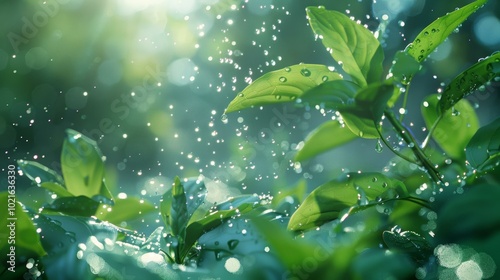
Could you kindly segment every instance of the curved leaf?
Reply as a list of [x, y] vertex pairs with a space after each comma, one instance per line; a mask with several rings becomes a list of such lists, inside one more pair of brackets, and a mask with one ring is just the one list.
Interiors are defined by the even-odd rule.
[[478, 130], [470, 140], [466, 147], [466, 157], [471, 166], [482, 172], [496, 166], [499, 161], [500, 151], [500, 117], [491, 123], [478, 129]]
[[336, 80], [334, 81], [328, 81], [304, 93], [301, 97], [302, 101], [311, 103], [312, 104], [321, 104], [328, 108], [336, 110], [341, 107], [354, 103], [354, 97], [356, 93], [360, 88], [358, 85], [350, 81], [344, 80]]
[[104, 176], [104, 165], [101, 152], [97, 146], [96, 142], [74, 130], [69, 129], [66, 131], [67, 136], [64, 141], [61, 156], [62, 171], [67, 190], [76, 197], [81, 195], [89, 197], [101, 194], [101, 188]]
[[324, 123], [318, 127], [308, 135], [303, 146], [297, 153], [295, 157], [295, 161], [303, 161], [324, 152], [351, 141], [358, 137], [350, 131], [346, 126], [341, 124], [338, 120], [332, 120]]
[[478, 0], [437, 19], [421, 31], [417, 36], [413, 43], [410, 44], [407, 48], [408, 53], [418, 62], [422, 62], [431, 53], [464, 21], [473, 13], [488, 1], [486, 0]]
[[365, 86], [369, 83], [379, 81], [382, 77], [383, 68], [382, 64], [384, 57], [383, 51], [379, 42], [370, 31], [363, 26], [355, 22], [345, 15], [336, 11], [330, 11], [323, 8], [313, 7], [308, 7], [306, 11], [311, 27], [315, 33], [321, 38], [324, 45], [330, 52], [333, 58], [342, 65], [344, 71], [350, 75], [355, 83], [361, 86]]
[[327, 222], [338, 218], [341, 211], [355, 205], [365, 205], [371, 202], [382, 203], [397, 196], [402, 197], [407, 197], [408, 193], [405, 186], [402, 182], [387, 177], [379, 173], [349, 173], [346, 178], [332, 181], [320, 186], [313, 191], [311, 193], [292, 216], [289, 222], [288, 228], [295, 231], [300, 230], [305, 230], [319, 226]]
[[338, 110], [347, 126], [354, 134], [362, 138], [375, 139], [380, 137], [375, 124], [379, 122], [387, 105], [387, 103], [393, 94], [395, 88], [391, 80], [389, 80], [383, 83], [374, 83], [364, 88], [357, 92], [354, 98], [355, 100], [354, 104], [338, 108]]
[[421, 111], [427, 127], [431, 128], [441, 115], [441, 119], [432, 132], [432, 136], [444, 151], [450, 156], [455, 159], [465, 159], [465, 147], [469, 141], [479, 128], [479, 121], [474, 109], [467, 100], [462, 100], [455, 105], [453, 111], [447, 111], [440, 115], [438, 112], [438, 94], [427, 96], [421, 108]]
[[225, 113], [241, 110], [252, 106], [279, 103], [292, 101], [299, 97], [305, 92], [319, 85], [323, 82], [342, 79], [341, 75], [328, 69], [326, 65], [308, 64], [298, 64], [279, 70], [267, 73], [257, 79], [236, 96], [230, 103], [226, 109]]
[[61, 185], [57, 183], [53, 182], [45, 182], [41, 184], [41, 188], [42, 187], [49, 191], [54, 193], [55, 194], [60, 197], [73, 197], [74, 195], [70, 193]]
[[93, 216], [96, 212], [100, 204], [99, 202], [86, 196], [77, 196], [73, 197], [60, 197], [55, 200], [50, 204], [43, 207], [47, 210], [56, 211], [62, 213], [73, 216], [79, 216], [88, 217]]
[[31, 180], [38, 184], [46, 182], [54, 182], [64, 186], [64, 181], [62, 177], [53, 170], [37, 162], [25, 160], [18, 160], [18, 165], [26, 176]]
[[156, 210], [154, 205], [153, 205], [147, 201], [138, 198], [132, 197], [121, 199], [116, 199], [113, 206], [107, 206], [106, 209], [101, 209], [97, 212], [96, 217], [101, 220], [106, 221], [118, 225], [122, 222], [131, 220], [152, 212]]
[[172, 230], [173, 235], [179, 238], [179, 242], [182, 244], [183, 240], [185, 239], [186, 229], [189, 219], [189, 213], [188, 213], [186, 196], [184, 190], [183, 185], [178, 177], [176, 177], [171, 191], [172, 195], [172, 201], [170, 211], [168, 217], [169, 224]]
[[446, 88], [443, 93], [439, 105], [442, 112], [446, 111], [455, 105], [458, 101], [474, 92], [489, 81], [500, 75], [500, 52], [496, 52], [490, 56], [480, 61], [461, 73], [456, 77], [453, 80]]
[[403, 252], [410, 255], [418, 262], [423, 264], [427, 261], [430, 255], [432, 255], [432, 248], [425, 238], [415, 232], [411, 231], [406, 231], [402, 232], [396, 231], [394, 227], [391, 231], [383, 231], [383, 239], [387, 246], [392, 250]]
[[[46, 252], [42, 246], [39, 235], [37, 234], [35, 226], [23, 207], [20, 203], [16, 201], [16, 196], [8, 193], [9, 192], [0, 192], [0, 203], [3, 207], [0, 211], [0, 225], [2, 229], [0, 232], [0, 249], [2, 250], [15, 246], [21, 247], [32, 251], [36, 253], [40, 256], [46, 255]], [[11, 208], [12, 203], [14, 207]]]

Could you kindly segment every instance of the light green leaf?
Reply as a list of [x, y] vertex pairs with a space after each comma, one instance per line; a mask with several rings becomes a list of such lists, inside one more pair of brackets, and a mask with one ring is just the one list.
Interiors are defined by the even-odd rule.
[[437, 19], [421, 31], [417, 36], [413, 43], [410, 44], [407, 48], [408, 53], [418, 62], [422, 62], [431, 53], [464, 21], [473, 13], [485, 4], [488, 0], [478, 0]]
[[[26, 212], [24, 208], [20, 203], [16, 201], [16, 195], [13, 193], [9, 194], [8, 192], [0, 192], [0, 205], [2, 205], [2, 209], [0, 211], [0, 250], [6, 250], [12, 246], [31, 250], [40, 256], [47, 255], [41, 243], [40, 238], [36, 231], [36, 227], [34, 226], [33, 222]], [[10, 234], [14, 231], [14, 235]], [[10, 249], [6, 252], [9, 253]]]
[[453, 80], [445, 89], [439, 102], [440, 111], [444, 112], [454, 106], [458, 101], [474, 92], [477, 89], [484, 91], [486, 89], [484, 85], [491, 80], [500, 75], [500, 52], [496, 52], [490, 56], [483, 59], [466, 70], [453, 79]]
[[466, 147], [466, 157], [471, 166], [477, 169], [481, 172], [494, 168], [500, 160], [500, 118], [499, 118], [489, 124], [478, 129], [474, 136], [470, 140]]
[[53, 170], [37, 162], [24, 160], [19, 160], [18, 165], [27, 177], [34, 182], [38, 184], [46, 182], [54, 182], [64, 186], [63, 178]]
[[358, 91], [354, 97], [355, 101], [353, 104], [338, 108], [338, 110], [347, 126], [354, 134], [362, 138], [375, 139], [380, 137], [378, 133], [376, 125], [380, 120], [387, 105], [387, 103], [393, 94], [394, 88], [391, 79], [383, 83], [374, 83]]
[[442, 114], [439, 114], [438, 103], [438, 95], [434, 94], [426, 97], [421, 107], [421, 111], [427, 127], [430, 129], [439, 118], [441, 118], [435, 127], [432, 133], [432, 137], [449, 156], [455, 159], [465, 159], [465, 147], [469, 141], [479, 128], [479, 121], [474, 109], [467, 100], [460, 100], [454, 107], [454, 111], [447, 111]]
[[402, 83], [402, 84], [406, 85], [410, 82], [413, 77], [421, 68], [421, 64], [417, 61], [406, 51], [398, 51], [394, 57], [393, 64], [390, 70], [394, 77], [397, 81]]
[[64, 141], [61, 156], [62, 171], [67, 190], [72, 194], [76, 196], [84, 195], [90, 198], [101, 193], [101, 188], [104, 176], [104, 165], [101, 152], [97, 146], [96, 142], [89, 138], [69, 128], [66, 132], [67, 136]]
[[305, 92], [317, 86], [326, 81], [338, 80], [343, 78], [339, 74], [330, 70], [325, 65], [309, 64], [299, 64], [293, 66], [287, 67], [283, 69], [267, 73], [257, 79], [236, 96], [230, 103], [226, 109], [225, 113], [241, 110], [252, 106], [279, 103], [292, 101], [299, 97]]
[[350, 75], [354, 82], [360, 86], [366, 86], [367, 84], [380, 81], [382, 77], [383, 68], [382, 64], [384, 57], [383, 51], [379, 42], [370, 31], [363, 26], [355, 22], [345, 15], [339, 12], [326, 10], [322, 7], [308, 7], [306, 11], [311, 27], [315, 33], [321, 38], [324, 45], [329, 51], [334, 59], [342, 65], [344, 71]]
[[55, 194], [60, 197], [71, 197], [75, 196], [73, 195], [66, 190], [66, 188], [65, 188], [59, 184], [54, 182], [45, 182], [41, 184], [41, 188], [42, 187], [49, 191], [54, 193]]
[[96, 217], [101, 220], [106, 221], [118, 225], [122, 222], [129, 221], [150, 213], [154, 212], [156, 210], [154, 205], [147, 201], [134, 197], [128, 197], [123, 199], [116, 199], [113, 206], [106, 206], [106, 208], [101, 207], [96, 213]]
[[288, 226], [289, 229], [294, 231], [311, 229], [329, 221], [339, 218], [339, 213], [345, 209], [357, 205], [365, 205], [373, 202], [378, 203], [382, 203], [397, 196], [401, 198], [409, 196], [404, 184], [397, 180], [389, 178], [379, 173], [349, 173], [346, 178], [331, 181], [315, 189], [304, 201], [290, 219]]
[[344, 144], [351, 141], [358, 137], [350, 131], [345, 125], [343, 125], [336, 120], [332, 120], [324, 123], [318, 127], [308, 135], [303, 146], [297, 153], [295, 157], [295, 161], [303, 161], [324, 152]]

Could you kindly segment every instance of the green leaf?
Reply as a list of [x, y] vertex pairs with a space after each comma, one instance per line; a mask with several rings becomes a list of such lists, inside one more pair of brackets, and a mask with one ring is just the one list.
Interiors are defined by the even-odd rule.
[[74, 216], [79, 216], [88, 217], [93, 216], [96, 212], [100, 204], [99, 202], [93, 199], [86, 196], [76, 196], [74, 197], [60, 197], [56, 199], [50, 204], [44, 206], [45, 210], [55, 211], [69, 215]]
[[413, 58], [419, 62], [422, 62], [431, 53], [464, 21], [473, 13], [488, 1], [486, 0], [478, 0], [437, 19], [421, 31], [417, 36], [413, 43], [412, 43], [407, 47], [407, 51]]
[[38, 184], [46, 182], [52, 182], [57, 183], [61, 185], [65, 185], [64, 184], [63, 178], [53, 170], [37, 162], [24, 160], [18, 160], [18, 165], [26, 176], [31, 180]]
[[358, 85], [350, 81], [344, 80], [336, 80], [334, 81], [328, 81], [318, 86], [311, 89], [306, 92], [301, 96], [301, 101], [310, 103], [313, 105], [319, 104], [331, 109], [337, 110], [339, 108], [354, 103], [354, 97], [360, 88]]
[[343, 210], [350, 207], [358, 205], [365, 205], [373, 202], [382, 203], [397, 196], [401, 198], [409, 196], [404, 184], [399, 181], [387, 177], [379, 173], [349, 173], [346, 178], [331, 181], [315, 189], [304, 201], [292, 216], [288, 225], [289, 229], [294, 231], [305, 230], [319, 226], [329, 221], [339, 218], [339, 213]]
[[406, 51], [397, 51], [394, 57], [393, 64], [390, 70], [394, 77], [397, 81], [403, 83], [401, 84], [407, 85], [411, 80], [416, 73], [422, 68], [421, 64], [417, 61]]
[[401, 232], [394, 228], [390, 231], [383, 231], [383, 239], [385, 243], [391, 250], [398, 251], [408, 254], [414, 259], [418, 262], [422, 264], [426, 262], [430, 255], [432, 255], [432, 249], [430, 245], [424, 237], [415, 232], [411, 231], [405, 231]]
[[319, 85], [323, 82], [342, 79], [341, 75], [328, 69], [326, 65], [306, 64], [298, 64], [279, 70], [270, 72], [263, 75], [248, 86], [233, 99], [225, 110], [225, 113], [241, 110], [252, 106], [279, 103], [292, 101], [299, 97], [305, 92]]
[[246, 213], [254, 209], [254, 203], [244, 203], [236, 207], [229, 210], [217, 210], [208, 214], [208, 215], [201, 219], [193, 222], [189, 224], [186, 230], [186, 237], [184, 246], [180, 255], [184, 257], [191, 248], [203, 234], [214, 229], [222, 224], [229, 219], [237, 215], [241, 215]]
[[118, 225], [122, 222], [129, 221], [150, 213], [154, 212], [156, 210], [154, 205], [145, 200], [134, 197], [129, 197], [122, 199], [116, 199], [113, 206], [108, 206], [104, 208], [97, 212], [96, 217], [101, 220], [106, 221]]
[[59, 197], [73, 197], [74, 195], [70, 193], [61, 185], [57, 183], [53, 182], [45, 182], [41, 184], [41, 187], [55, 194]]
[[445, 89], [440, 100], [439, 105], [442, 112], [446, 111], [455, 105], [458, 101], [474, 92], [477, 89], [484, 91], [486, 89], [484, 85], [491, 80], [500, 75], [500, 52], [496, 52], [490, 56], [483, 59], [466, 70], [453, 79], [453, 80]]
[[89, 197], [101, 194], [101, 188], [104, 176], [104, 165], [101, 152], [97, 146], [96, 142], [85, 136], [69, 128], [66, 132], [67, 136], [64, 141], [61, 156], [62, 171], [67, 190], [76, 197], [81, 195]]
[[382, 63], [384, 58], [383, 50], [379, 42], [370, 31], [363, 26], [355, 22], [345, 15], [336, 11], [330, 11], [323, 8], [312, 7], [308, 7], [306, 11], [311, 27], [315, 33], [321, 38], [324, 45], [329, 51], [333, 58], [342, 65], [344, 71], [350, 75], [354, 82], [360, 86], [366, 86], [367, 84], [380, 81], [382, 77], [383, 67]]
[[433, 130], [432, 137], [449, 156], [455, 159], [465, 159], [465, 147], [469, 141], [479, 128], [479, 121], [474, 109], [467, 100], [462, 100], [455, 104], [453, 111], [447, 111], [441, 114], [439, 114], [438, 104], [439, 102], [437, 93], [426, 97], [421, 107], [421, 111], [427, 127], [430, 129], [436, 121], [439, 121]]
[[489, 170], [495, 167], [499, 161], [500, 149], [500, 118], [499, 118], [489, 124], [478, 129], [478, 130], [470, 140], [466, 147], [466, 157], [471, 166], [482, 172]]
[[0, 249], [9, 248], [13, 246], [27, 249], [34, 252], [40, 256], [47, 255], [41, 244], [40, 238], [32, 221], [25, 211], [24, 207], [20, 203], [16, 201], [16, 197], [15, 193], [1, 192], [0, 195], [0, 200], [2, 207], [0, 214], [0, 225], [1, 229], [0, 240]]
[[332, 120], [324, 123], [318, 127], [308, 135], [303, 146], [297, 153], [295, 157], [295, 161], [303, 161], [324, 152], [349, 142], [358, 137], [350, 131], [346, 126], [342, 124], [337, 120]]
[[393, 94], [394, 90], [394, 86], [391, 80], [381, 83], [374, 83], [358, 91], [354, 97], [355, 101], [354, 104], [348, 105], [338, 109], [338, 110], [347, 126], [354, 134], [362, 138], [375, 139], [380, 137], [376, 126], [380, 120], [387, 105], [387, 103]]
[[170, 227], [171, 227], [173, 235], [179, 238], [179, 242], [182, 244], [186, 234], [186, 228], [189, 220], [189, 216], [187, 207], [187, 203], [183, 185], [178, 177], [176, 177], [172, 189], [172, 202], [168, 218]]

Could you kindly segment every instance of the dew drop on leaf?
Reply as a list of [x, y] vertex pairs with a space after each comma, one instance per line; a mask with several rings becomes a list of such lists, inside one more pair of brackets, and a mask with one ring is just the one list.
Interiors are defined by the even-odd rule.
[[381, 153], [383, 150], [383, 145], [380, 139], [378, 139], [376, 145], [375, 150], [377, 153]]
[[226, 114], [223, 114], [221, 117], [221, 121], [225, 124], [229, 123], [228, 122], [228, 118]]
[[283, 76], [282, 75], [279, 79], [279, 81], [283, 83], [287, 81], [287, 78]]
[[305, 77], [309, 77], [311, 75], [311, 71], [306, 68], [303, 69], [299, 72], [301, 72], [301, 76], [302, 75]]

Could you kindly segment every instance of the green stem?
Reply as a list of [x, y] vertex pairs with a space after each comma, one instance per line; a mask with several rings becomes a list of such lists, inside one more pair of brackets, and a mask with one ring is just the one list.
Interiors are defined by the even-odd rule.
[[433, 180], [437, 183], [441, 182], [441, 178], [438, 171], [430, 161], [427, 157], [414, 138], [410, 132], [396, 117], [393, 112], [388, 109], [384, 111], [386, 117], [395, 129], [398, 134], [409, 146], [420, 163], [421, 166], [425, 168]]
[[428, 134], [422, 144], [422, 147], [424, 150], [426, 146], [429, 141], [431, 136], [432, 136], [433, 131], [434, 131], [438, 124], [442, 119], [443, 115], [441, 114], [436, 120], [433, 124], [428, 133]]
[[[402, 108], [406, 109], [408, 98], [410, 86], [410, 82], [409, 81], [406, 85], [406, 88], [403, 101]], [[401, 114], [399, 118], [399, 121], [402, 122], [405, 114]]]

